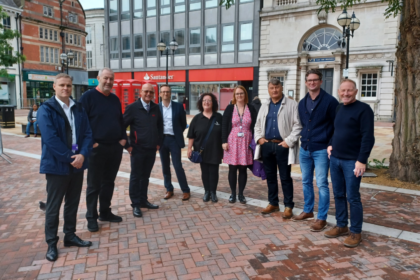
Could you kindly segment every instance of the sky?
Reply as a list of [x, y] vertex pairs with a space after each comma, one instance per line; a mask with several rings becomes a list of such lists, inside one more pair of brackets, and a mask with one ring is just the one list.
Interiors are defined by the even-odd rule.
[[104, 6], [104, 0], [79, 0], [85, 10], [88, 9], [99, 8], [103, 8]]

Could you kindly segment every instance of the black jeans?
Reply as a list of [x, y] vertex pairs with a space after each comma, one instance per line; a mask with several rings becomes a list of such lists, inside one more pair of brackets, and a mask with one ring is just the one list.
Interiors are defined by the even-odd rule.
[[87, 176], [87, 182], [86, 199], [87, 207], [86, 220], [96, 220], [98, 217], [97, 205], [99, 196], [99, 213], [106, 216], [111, 210], [110, 208], [114, 190], [115, 183], [115, 179], [119, 169], [122, 157], [123, 147], [118, 143], [113, 144], [99, 144], [99, 147], [93, 148], [89, 160], [89, 164]]
[[202, 181], [206, 192], [216, 192], [219, 179], [219, 164], [200, 163], [200, 165], [202, 176]]
[[266, 174], [267, 178], [268, 192], [268, 199], [270, 204], [274, 206], [279, 206], [278, 190], [277, 169], [278, 168], [280, 175], [280, 179], [284, 198], [283, 202], [284, 202], [285, 207], [294, 208], [293, 195], [293, 181], [291, 177], [291, 165], [288, 164], [289, 148], [284, 148], [277, 143], [267, 142], [261, 146], [261, 150], [263, 162], [264, 170]]
[[[245, 188], [247, 181], [247, 167], [249, 166], [235, 165], [229, 165], [229, 168], [228, 179], [231, 190], [232, 195], [236, 195], [236, 189], [237, 181], [239, 184], [239, 195], [243, 195], [243, 192]], [[238, 174], [238, 170], [239, 172], [239, 177]]]
[[131, 161], [131, 168], [129, 188], [129, 193], [132, 204], [130, 205], [133, 207], [139, 207], [147, 202], [147, 197], [149, 181], [150, 176], [155, 162], [156, 156], [156, 149], [142, 149], [134, 147], [132, 151], [130, 159]]
[[75, 173], [71, 172], [70, 175], [60, 175], [46, 174], [47, 186], [47, 198], [45, 218], [45, 234], [46, 242], [50, 245], [56, 243], [58, 239], [59, 214], [63, 198], [65, 198], [64, 211], [64, 223], [63, 230], [66, 239], [70, 239], [74, 237], [76, 230], [77, 214], [82, 188], [84, 172], [79, 172]]

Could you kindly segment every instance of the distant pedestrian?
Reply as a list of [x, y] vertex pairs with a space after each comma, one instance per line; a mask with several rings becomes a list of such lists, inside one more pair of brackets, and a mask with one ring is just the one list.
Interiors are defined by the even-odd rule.
[[[340, 98], [343, 103], [338, 106], [334, 124], [334, 133], [328, 147], [328, 153], [330, 157], [330, 170], [335, 202], [337, 224], [333, 229], [326, 231], [324, 235], [329, 238], [332, 238], [350, 234], [344, 241], [345, 247], [357, 247], [362, 240], [363, 209], [360, 194], [360, 185], [362, 177], [366, 170], [367, 161], [375, 142], [374, 133], [374, 114], [371, 108], [368, 104], [356, 100], [357, 92], [356, 83], [352, 80], [346, 79], [341, 82], [338, 93]], [[348, 227], [348, 217], [347, 202], [350, 207], [350, 220], [351, 222], [350, 233]]]
[[34, 137], [37, 137], [37, 123], [38, 125], [37, 119], [37, 115], [39, 107], [37, 104], [34, 104], [29, 112], [27, 117], [28, 121], [26, 128], [26, 134], [25, 138], [31, 137], [30, 136], [30, 129], [31, 125], [33, 125], [34, 131]]
[[258, 114], [262, 104], [261, 105], [261, 101], [259, 97], [257, 96], [256, 95], [253, 99], [252, 103], [251, 104], [254, 108], [257, 114]]
[[42, 151], [40, 169], [40, 174], [46, 174], [47, 186], [47, 195], [45, 229], [45, 235], [48, 248], [46, 259], [54, 262], [58, 257], [57, 243], [59, 239], [57, 235], [59, 223], [60, 208], [64, 197], [64, 223], [63, 230], [65, 234], [64, 241], [64, 246], [88, 247], [93, 244], [89, 241], [82, 241], [76, 234], [77, 213], [82, 189], [84, 170], [88, 165], [87, 159], [92, 148], [92, 135], [87, 115], [81, 103], [75, 102], [69, 98], [72, 92], [72, 78], [64, 73], [56, 75], [53, 86], [56, 95], [45, 102], [39, 110], [37, 117], [42, 134]]

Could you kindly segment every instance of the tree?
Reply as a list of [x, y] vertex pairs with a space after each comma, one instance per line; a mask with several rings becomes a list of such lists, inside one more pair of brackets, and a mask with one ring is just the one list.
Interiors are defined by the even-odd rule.
[[21, 37], [21, 34], [16, 30], [12, 30], [8, 28], [3, 25], [3, 19], [10, 22], [10, 18], [7, 13], [3, 11], [3, 7], [0, 5], [0, 77], [7, 77], [13, 81], [13, 78], [9, 76], [6, 68], [11, 67], [15, 64], [25, 60], [25, 56], [20, 54], [17, 51], [13, 52], [13, 48], [10, 43], [13, 39]]

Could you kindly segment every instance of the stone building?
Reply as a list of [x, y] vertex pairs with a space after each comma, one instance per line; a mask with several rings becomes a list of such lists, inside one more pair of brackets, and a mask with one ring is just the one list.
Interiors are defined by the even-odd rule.
[[86, 67], [87, 65], [89, 87], [97, 87], [97, 81], [98, 71], [103, 68], [105, 64], [104, 45], [104, 28], [105, 30], [104, 8], [96, 8], [94, 9], [89, 9], [85, 10], [86, 16], [86, 28], [85, 30], [87, 34], [86, 37]]

